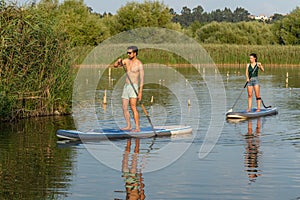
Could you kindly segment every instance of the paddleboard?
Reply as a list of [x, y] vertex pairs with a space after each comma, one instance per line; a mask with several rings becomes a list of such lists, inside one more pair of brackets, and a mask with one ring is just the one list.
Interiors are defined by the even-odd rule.
[[260, 111], [258, 112], [255, 111], [258, 109], [254, 108], [249, 112], [248, 112], [245, 110], [233, 112], [230, 112], [226, 113], [226, 118], [229, 119], [241, 119], [256, 118], [270, 115], [274, 115], [278, 113], [278, 111], [276, 107], [273, 108], [271, 107], [272, 108], [260, 109]]
[[191, 134], [193, 129], [189, 126], [183, 126], [178, 125], [178, 126], [154, 126], [155, 134], [151, 127], [147, 127], [141, 128], [141, 132], [135, 132], [125, 131], [118, 129], [97, 129], [85, 132], [74, 130], [61, 130], [63, 129], [57, 130], [56, 136], [61, 139], [76, 140], [98, 140], [115, 139], [138, 138], [160, 137], [178, 135]]

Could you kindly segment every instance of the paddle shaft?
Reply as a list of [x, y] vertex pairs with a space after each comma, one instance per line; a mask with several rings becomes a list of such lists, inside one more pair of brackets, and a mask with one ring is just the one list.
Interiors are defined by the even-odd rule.
[[[147, 109], [146, 111], [144, 104], [143, 106], [142, 100], [139, 100], [139, 101], [144, 112], [148, 120], [155, 135], [156, 137], [157, 135], [157, 134], [152, 123], [149, 115], [148, 114]], [[122, 67], [123, 67], [124, 71], [126, 74], [126, 76], [128, 79], [138, 99], [138, 93], [135, 88], [133, 83], [128, 74], [122, 61], [120, 62]]]

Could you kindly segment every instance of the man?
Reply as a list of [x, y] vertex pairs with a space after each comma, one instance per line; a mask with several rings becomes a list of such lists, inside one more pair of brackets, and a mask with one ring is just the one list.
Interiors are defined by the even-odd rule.
[[[124, 60], [120, 58], [114, 63], [114, 67], [125, 66], [127, 74], [126, 78], [126, 82], [123, 89], [122, 98], [122, 108], [125, 120], [126, 120], [127, 126], [120, 129], [123, 130], [135, 132], [139, 132], [140, 131], [139, 120], [139, 116], [136, 105], [137, 105], [137, 98], [140, 102], [142, 99], [142, 93], [144, 82], [144, 72], [143, 65], [140, 60], [137, 59], [138, 52], [138, 48], [135, 46], [131, 46], [127, 48], [127, 52], [128, 58]], [[128, 108], [129, 103], [132, 111], [135, 123], [135, 128], [133, 131], [131, 125], [130, 118], [130, 114]], [[136, 93], [137, 91], [138, 95], [137, 97]]]

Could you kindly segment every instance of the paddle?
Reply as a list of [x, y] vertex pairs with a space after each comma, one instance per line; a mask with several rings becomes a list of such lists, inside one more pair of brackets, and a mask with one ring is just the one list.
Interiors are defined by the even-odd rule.
[[[248, 83], [248, 81], [247, 81], [241, 91], [240, 94], [233, 105], [227, 112], [227, 113], [232, 112], [234, 107], [238, 101], [242, 94]], [[257, 67], [257, 65], [256, 65], [249, 77], [249, 82], [250, 80], [251, 79], [253, 74]]]
[[[155, 135], [156, 138], [157, 134], [151, 121], [150, 116], [149, 116], [147, 111], [144, 106], [141, 99], [140, 101], [139, 99], [139, 103], [140, 103], [143, 110], [148, 120]], [[126, 76], [128, 79], [137, 97], [138, 97], [138, 93], [135, 88], [133, 83], [128, 74], [122, 61], [120, 63], [124, 70], [126, 74]]]

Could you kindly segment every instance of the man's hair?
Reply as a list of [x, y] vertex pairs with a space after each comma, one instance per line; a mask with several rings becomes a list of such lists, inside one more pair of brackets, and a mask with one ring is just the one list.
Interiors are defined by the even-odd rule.
[[130, 49], [137, 54], [135, 55], [138, 55], [138, 47], [136, 46], [129, 46], [127, 49], [129, 50]]

